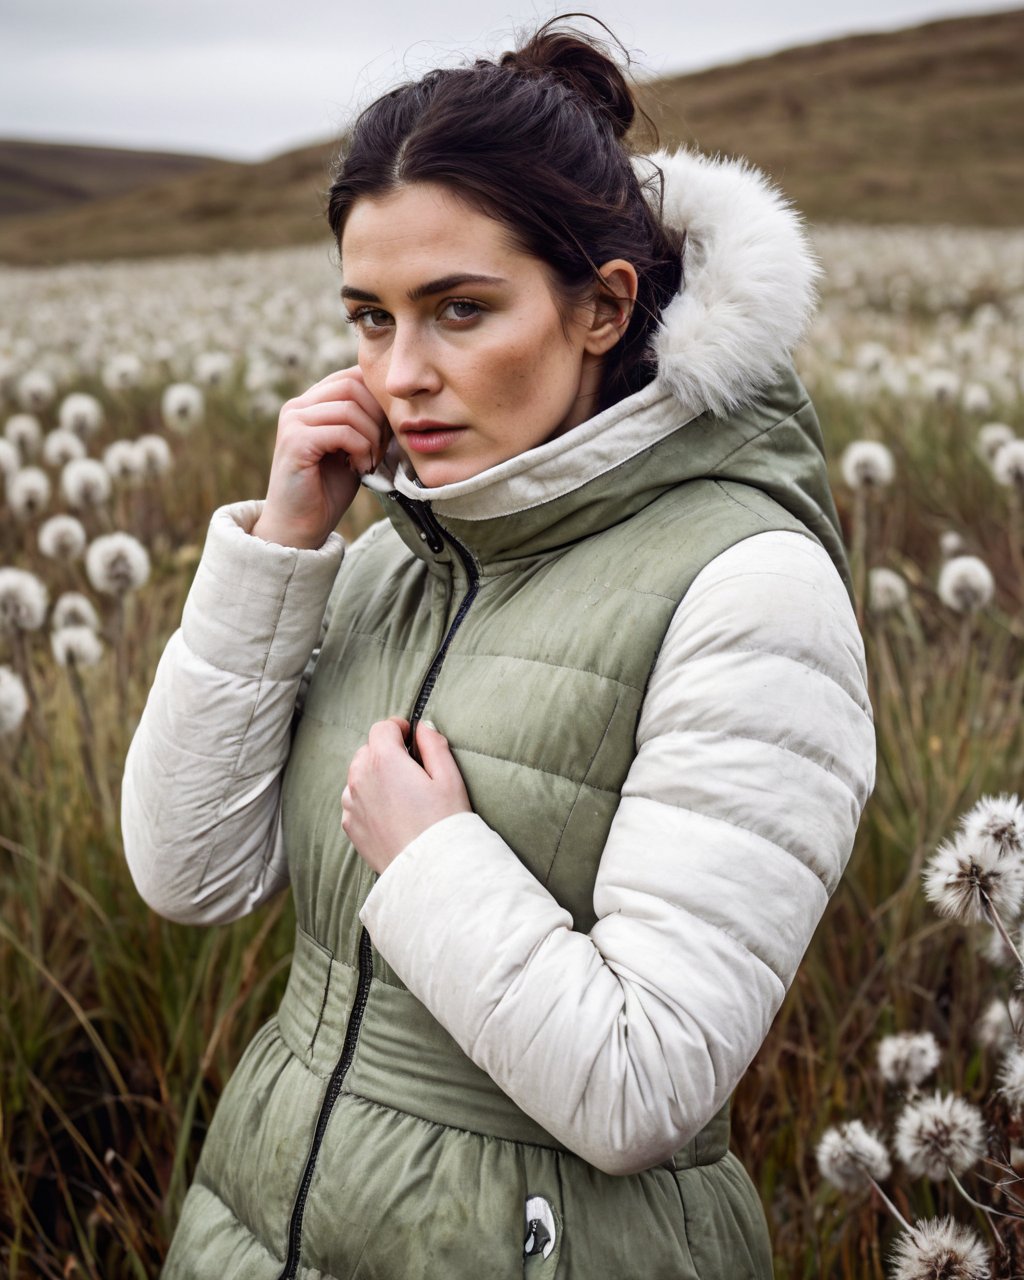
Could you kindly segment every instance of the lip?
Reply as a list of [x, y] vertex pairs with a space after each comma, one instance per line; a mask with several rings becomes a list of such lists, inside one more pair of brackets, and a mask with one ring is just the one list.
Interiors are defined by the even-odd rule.
[[442, 451], [455, 441], [467, 428], [425, 419], [405, 423], [399, 427], [399, 434], [403, 437], [403, 441], [410, 450], [420, 453], [432, 453]]

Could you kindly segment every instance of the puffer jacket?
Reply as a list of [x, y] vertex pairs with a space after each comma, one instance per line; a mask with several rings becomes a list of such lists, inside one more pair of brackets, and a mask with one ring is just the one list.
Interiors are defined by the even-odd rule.
[[[334, 534], [319, 551], [294, 551], [251, 537], [259, 502], [217, 512], [180, 629], [168, 644], [126, 765], [123, 823], [128, 864], [145, 899], [171, 918], [209, 923], [242, 915], [291, 882], [300, 930], [283, 1007], [248, 1048], [220, 1103], [167, 1263], [166, 1276], [426, 1277], [430, 1276], [770, 1277], [768, 1230], [752, 1184], [728, 1146], [728, 1099], [769, 1027], [844, 866], [874, 777], [874, 734], [845, 558], [813, 411], [787, 357], [810, 312], [815, 268], [794, 215], [754, 170], [682, 153], [657, 157], [667, 172], [666, 218], [687, 230], [685, 288], [664, 314], [654, 383], [560, 438], [462, 483], [423, 491], [395, 453], [374, 479], [388, 516], [346, 553]], [[434, 824], [375, 879], [342, 835], [339, 802], [348, 762], [373, 720], [416, 708], [447, 734], [476, 811]]]

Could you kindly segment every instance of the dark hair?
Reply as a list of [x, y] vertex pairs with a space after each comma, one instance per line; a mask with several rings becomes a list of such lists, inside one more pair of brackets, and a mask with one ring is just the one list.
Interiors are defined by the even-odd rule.
[[[505, 225], [513, 246], [546, 262], [565, 334], [573, 309], [596, 295], [612, 296], [597, 267], [615, 257], [630, 260], [638, 274], [638, 297], [623, 338], [605, 354], [598, 412], [649, 383], [657, 368], [648, 343], [663, 309], [680, 288], [683, 234], [661, 223], [663, 185], [658, 189], [656, 215], [644, 190], [663, 175], [655, 168], [641, 185], [630, 161], [635, 152], [624, 141], [639, 109], [623, 73], [598, 42], [576, 32], [554, 32], [551, 25], [567, 17], [595, 18], [582, 12], [552, 17], [516, 50], [503, 53], [497, 63], [478, 58], [471, 68], [436, 69], [379, 97], [359, 114], [329, 190], [327, 218], [339, 246], [347, 217], [358, 198], [384, 196], [409, 183], [428, 182], [446, 185], [469, 206]], [[658, 137], [652, 121], [641, 109], [640, 114]]]

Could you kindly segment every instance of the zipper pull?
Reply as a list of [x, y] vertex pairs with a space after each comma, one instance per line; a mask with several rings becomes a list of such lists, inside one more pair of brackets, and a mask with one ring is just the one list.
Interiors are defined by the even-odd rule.
[[396, 490], [391, 490], [388, 495], [398, 503], [420, 529], [420, 536], [434, 554], [439, 554], [444, 551], [445, 543], [436, 522], [432, 517], [428, 519], [429, 508], [424, 504], [410, 500]]

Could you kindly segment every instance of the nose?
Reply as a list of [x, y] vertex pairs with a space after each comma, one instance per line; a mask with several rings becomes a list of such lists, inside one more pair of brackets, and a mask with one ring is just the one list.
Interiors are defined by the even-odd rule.
[[431, 355], [429, 341], [412, 325], [397, 324], [388, 354], [388, 367], [384, 390], [393, 398], [410, 400], [423, 391], [436, 392], [441, 386], [440, 374]]

